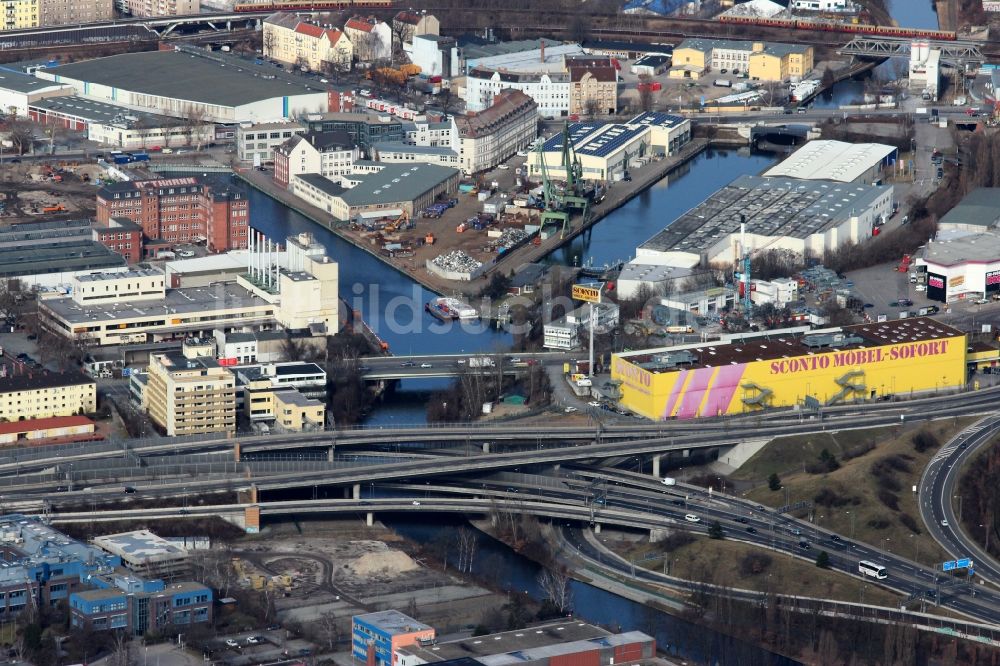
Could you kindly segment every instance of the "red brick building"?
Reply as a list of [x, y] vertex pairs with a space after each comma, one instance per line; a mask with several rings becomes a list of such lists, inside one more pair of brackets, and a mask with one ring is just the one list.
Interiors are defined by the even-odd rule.
[[181, 177], [114, 183], [106, 185], [97, 192], [97, 217], [98, 225], [107, 225], [112, 217], [123, 217], [139, 224], [146, 239], [158, 239], [173, 244], [205, 242], [210, 251], [217, 252], [246, 247], [249, 229], [249, 205], [245, 194], [238, 189], [224, 184], [216, 184], [198, 177]]
[[94, 240], [99, 242], [112, 251], [123, 256], [130, 265], [136, 264], [143, 259], [143, 235], [142, 228], [130, 219], [123, 217], [111, 217], [106, 224], [95, 222], [92, 226], [92, 236]]

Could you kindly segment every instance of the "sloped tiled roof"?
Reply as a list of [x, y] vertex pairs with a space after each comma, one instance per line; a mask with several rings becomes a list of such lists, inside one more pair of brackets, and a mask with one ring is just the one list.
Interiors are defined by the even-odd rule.
[[351, 17], [345, 24], [345, 29], [351, 29], [363, 32], [371, 32], [374, 27], [374, 24], [371, 19], [366, 19], [359, 17]]

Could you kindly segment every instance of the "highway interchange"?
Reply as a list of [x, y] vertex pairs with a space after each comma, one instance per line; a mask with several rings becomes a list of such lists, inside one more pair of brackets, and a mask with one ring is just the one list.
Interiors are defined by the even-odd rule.
[[[717, 519], [728, 537], [813, 561], [820, 550], [829, 552], [832, 569], [857, 576], [858, 560], [867, 559], [886, 566], [890, 577], [881, 583], [917, 601], [939, 604], [980, 621], [1000, 624], [1000, 596], [992, 586], [971, 585], [967, 576], [957, 580], [896, 555], [754, 504], [692, 486], [665, 487], [659, 479], [599, 465], [601, 461], [723, 447], [758, 437], [763, 428], [767, 436], [885, 426], [902, 422], [984, 414], [994, 407], [1000, 388], [968, 393], [830, 409], [821, 417], [788, 411], [745, 417], [676, 424], [625, 423], [572, 426], [470, 426], [351, 430], [301, 435], [239, 438], [241, 461], [232, 461], [233, 439], [149, 440], [135, 443], [124, 451], [112, 443], [59, 451], [21, 449], [0, 458], [0, 480], [7, 483], [0, 500], [8, 510], [45, 513], [54, 521], [207, 515], [241, 516], [245, 506], [200, 504], [189, 500], [230, 502], [233, 491], [255, 485], [262, 516], [317, 513], [362, 514], [394, 511], [488, 513], [503, 508], [569, 522], [568, 540], [580, 529], [603, 524], [651, 530], [669, 528], [703, 532]], [[921, 510], [932, 533], [955, 556], [974, 554], [978, 578], [1000, 582], [1000, 567], [978, 554], [958, 528], [949, 501], [959, 466], [989, 441], [1000, 428], [1000, 417], [987, 417], [943, 447], [921, 482]], [[160, 469], [183, 467], [179, 459], [219, 458], [228, 453], [231, 473], [173, 477]], [[298, 451], [300, 457], [283, 471], [268, 471], [266, 457]], [[287, 500], [288, 492], [302, 493], [320, 487], [326, 489], [322, 498], [313, 490], [313, 500]], [[157, 509], [120, 508], [132, 498], [157, 502]], [[348, 499], [328, 499], [325, 495], [339, 487], [354, 495]], [[88, 461], [95, 468], [88, 476], [68, 465]], [[122, 484], [132, 484], [136, 493], [123, 498]], [[396, 497], [372, 497], [377, 483], [378, 493], [393, 493]], [[687, 513], [698, 515], [699, 523], [686, 521]], [[211, 493], [229, 493], [213, 501]], [[119, 457], [128, 464], [116, 468]], [[510, 482], [512, 475], [527, 482]], [[947, 518], [950, 530], [939, 524]]]

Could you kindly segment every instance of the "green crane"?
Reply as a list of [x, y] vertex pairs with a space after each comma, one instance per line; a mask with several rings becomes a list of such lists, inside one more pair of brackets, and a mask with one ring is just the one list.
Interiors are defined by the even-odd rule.
[[543, 179], [543, 191], [545, 195], [545, 210], [541, 217], [542, 227], [547, 223], [561, 223], [561, 237], [564, 238], [571, 228], [571, 209], [581, 211], [581, 216], [585, 224], [591, 211], [589, 208], [590, 200], [583, 192], [582, 164], [575, 152], [570, 135], [568, 122], [566, 122], [562, 132], [563, 144], [562, 146], [561, 165], [566, 175], [565, 187], [561, 189], [555, 187], [548, 175], [544, 157], [543, 143], [537, 148], [539, 164]]

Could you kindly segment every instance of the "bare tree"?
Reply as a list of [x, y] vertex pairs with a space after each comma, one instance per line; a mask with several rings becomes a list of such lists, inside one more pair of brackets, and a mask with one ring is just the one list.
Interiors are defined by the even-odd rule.
[[21, 155], [31, 151], [34, 140], [34, 124], [27, 120], [16, 116], [11, 116], [8, 120], [6, 129], [17, 155]]
[[266, 23], [265, 23], [262, 36], [262, 46], [263, 52], [266, 57], [274, 57], [275, 48], [277, 44], [277, 36], [274, 29]]
[[207, 114], [202, 106], [191, 104], [185, 109], [183, 117], [184, 127], [184, 134], [187, 146], [196, 145], [196, 151], [200, 151], [203, 145], [203, 130], [207, 123]]
[[467, 527], [463, 526], [458, 531], [456, 536], [459, 560], [458, 564], [459, 572], [471, 573], [478, 544], [477, 536], [475, 532]]
[[333, 611], [326, 611], [319, 616], [317, 620], [317, 625], [320, 632], [321, 638], [327, 645], [328, 651], [333, 652], [340, 638], [340, 630], [337, 621], [337, 614]]
[[572, 607], [572, 592], [570, 586], [570, 579], [564, 570], [555, 570], [547, 568], [540, 571], [536, 579], [546, 598], [562, 613], [568, 613]]
[[589, 97], [584, 102], [584, 114], [588, 119], [592, 119], [601, 111], [600, 102], [597, 98]]
[[114, 634], [110, 657], [109, 658], [109, 666], [132, 666], [133, 660], [131, 659], [130, 650], [131, 645], [125, 632], [118, 631]]

